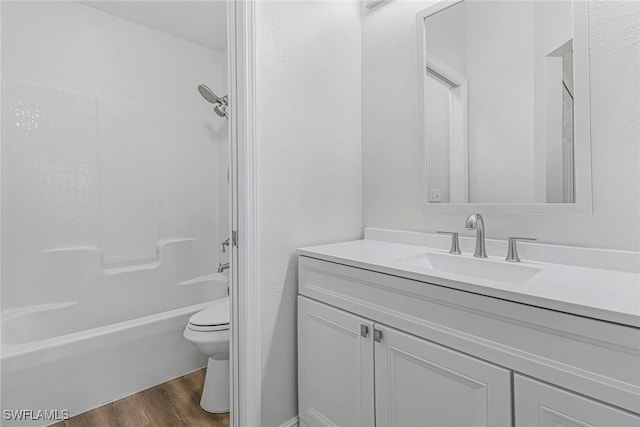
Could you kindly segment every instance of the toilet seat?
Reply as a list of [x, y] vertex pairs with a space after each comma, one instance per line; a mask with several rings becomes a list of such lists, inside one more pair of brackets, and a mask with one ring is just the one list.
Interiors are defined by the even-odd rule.
[[207, 332], [220, 331], [229, 330], [229, 324], [218, 325], [210, 326], [206, 326], [192, 325], [190, 322], [187, 327], [189, 330], [201, 332]]
[[225, 297], [212, 303], [209, 307], [191, 316], [188, 323], [188, 328], [195, 331], [201, 331], [205, 332], [210, 331], [229, 330], [230, 307], [229, 298]]

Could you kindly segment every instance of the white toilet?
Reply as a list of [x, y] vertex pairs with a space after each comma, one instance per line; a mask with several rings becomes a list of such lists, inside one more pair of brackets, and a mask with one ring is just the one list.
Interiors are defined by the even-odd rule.
[[186, 339], [202, 352], [209, 357], [206, 374], [200, 405], [206, 412], [219, 413], [228, 412], [230, 408], [229, 355], [229, 327], [230, 309], [229, 298], [227, 297], [213, 302], [208, 308], [191, 316], [183, 334]]

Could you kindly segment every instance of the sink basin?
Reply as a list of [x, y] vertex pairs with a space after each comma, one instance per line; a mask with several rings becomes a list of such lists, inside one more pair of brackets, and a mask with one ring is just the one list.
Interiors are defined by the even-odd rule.
[[537, 267], [497, 261], [489, 259], [482, 259], [465, 256], [435, 253], [429, 252], [398, 259], [390, 263], [395, 266], [423, 270], [431, 270], [435, 272], [440, 272], [471, 277], [481, 280], [487, 280], [506, 283], [507, 284], [521, 284], [528, 280], [538, 273], [541, 269]]

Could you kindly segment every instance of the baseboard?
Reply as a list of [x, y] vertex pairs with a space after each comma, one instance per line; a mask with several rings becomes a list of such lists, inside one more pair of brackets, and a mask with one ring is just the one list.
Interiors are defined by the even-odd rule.
[[299, 425], [299, 420], [298, 416], [296, 416], [291, 419], [280, 425], [279, 427], [298, 427]]

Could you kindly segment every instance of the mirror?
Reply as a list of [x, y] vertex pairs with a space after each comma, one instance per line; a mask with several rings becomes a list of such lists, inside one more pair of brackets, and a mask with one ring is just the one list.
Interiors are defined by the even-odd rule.
[[591, 208], [588, 102], [588, 76], [586, 36], [586, 6], [580, 1], [468, 1], [440, 2], [418, 14], [419, 60], [419, 99], [425, 157], [424, 192], [427, 210], [453, 211], [456, 205], [467, 211], [470, 204], [491, 207], [498, 213], [511, 206], [505, 213], [515, 213], [513, 206], [520, 206], [524, 213], [550, 212], [589, 213]]

